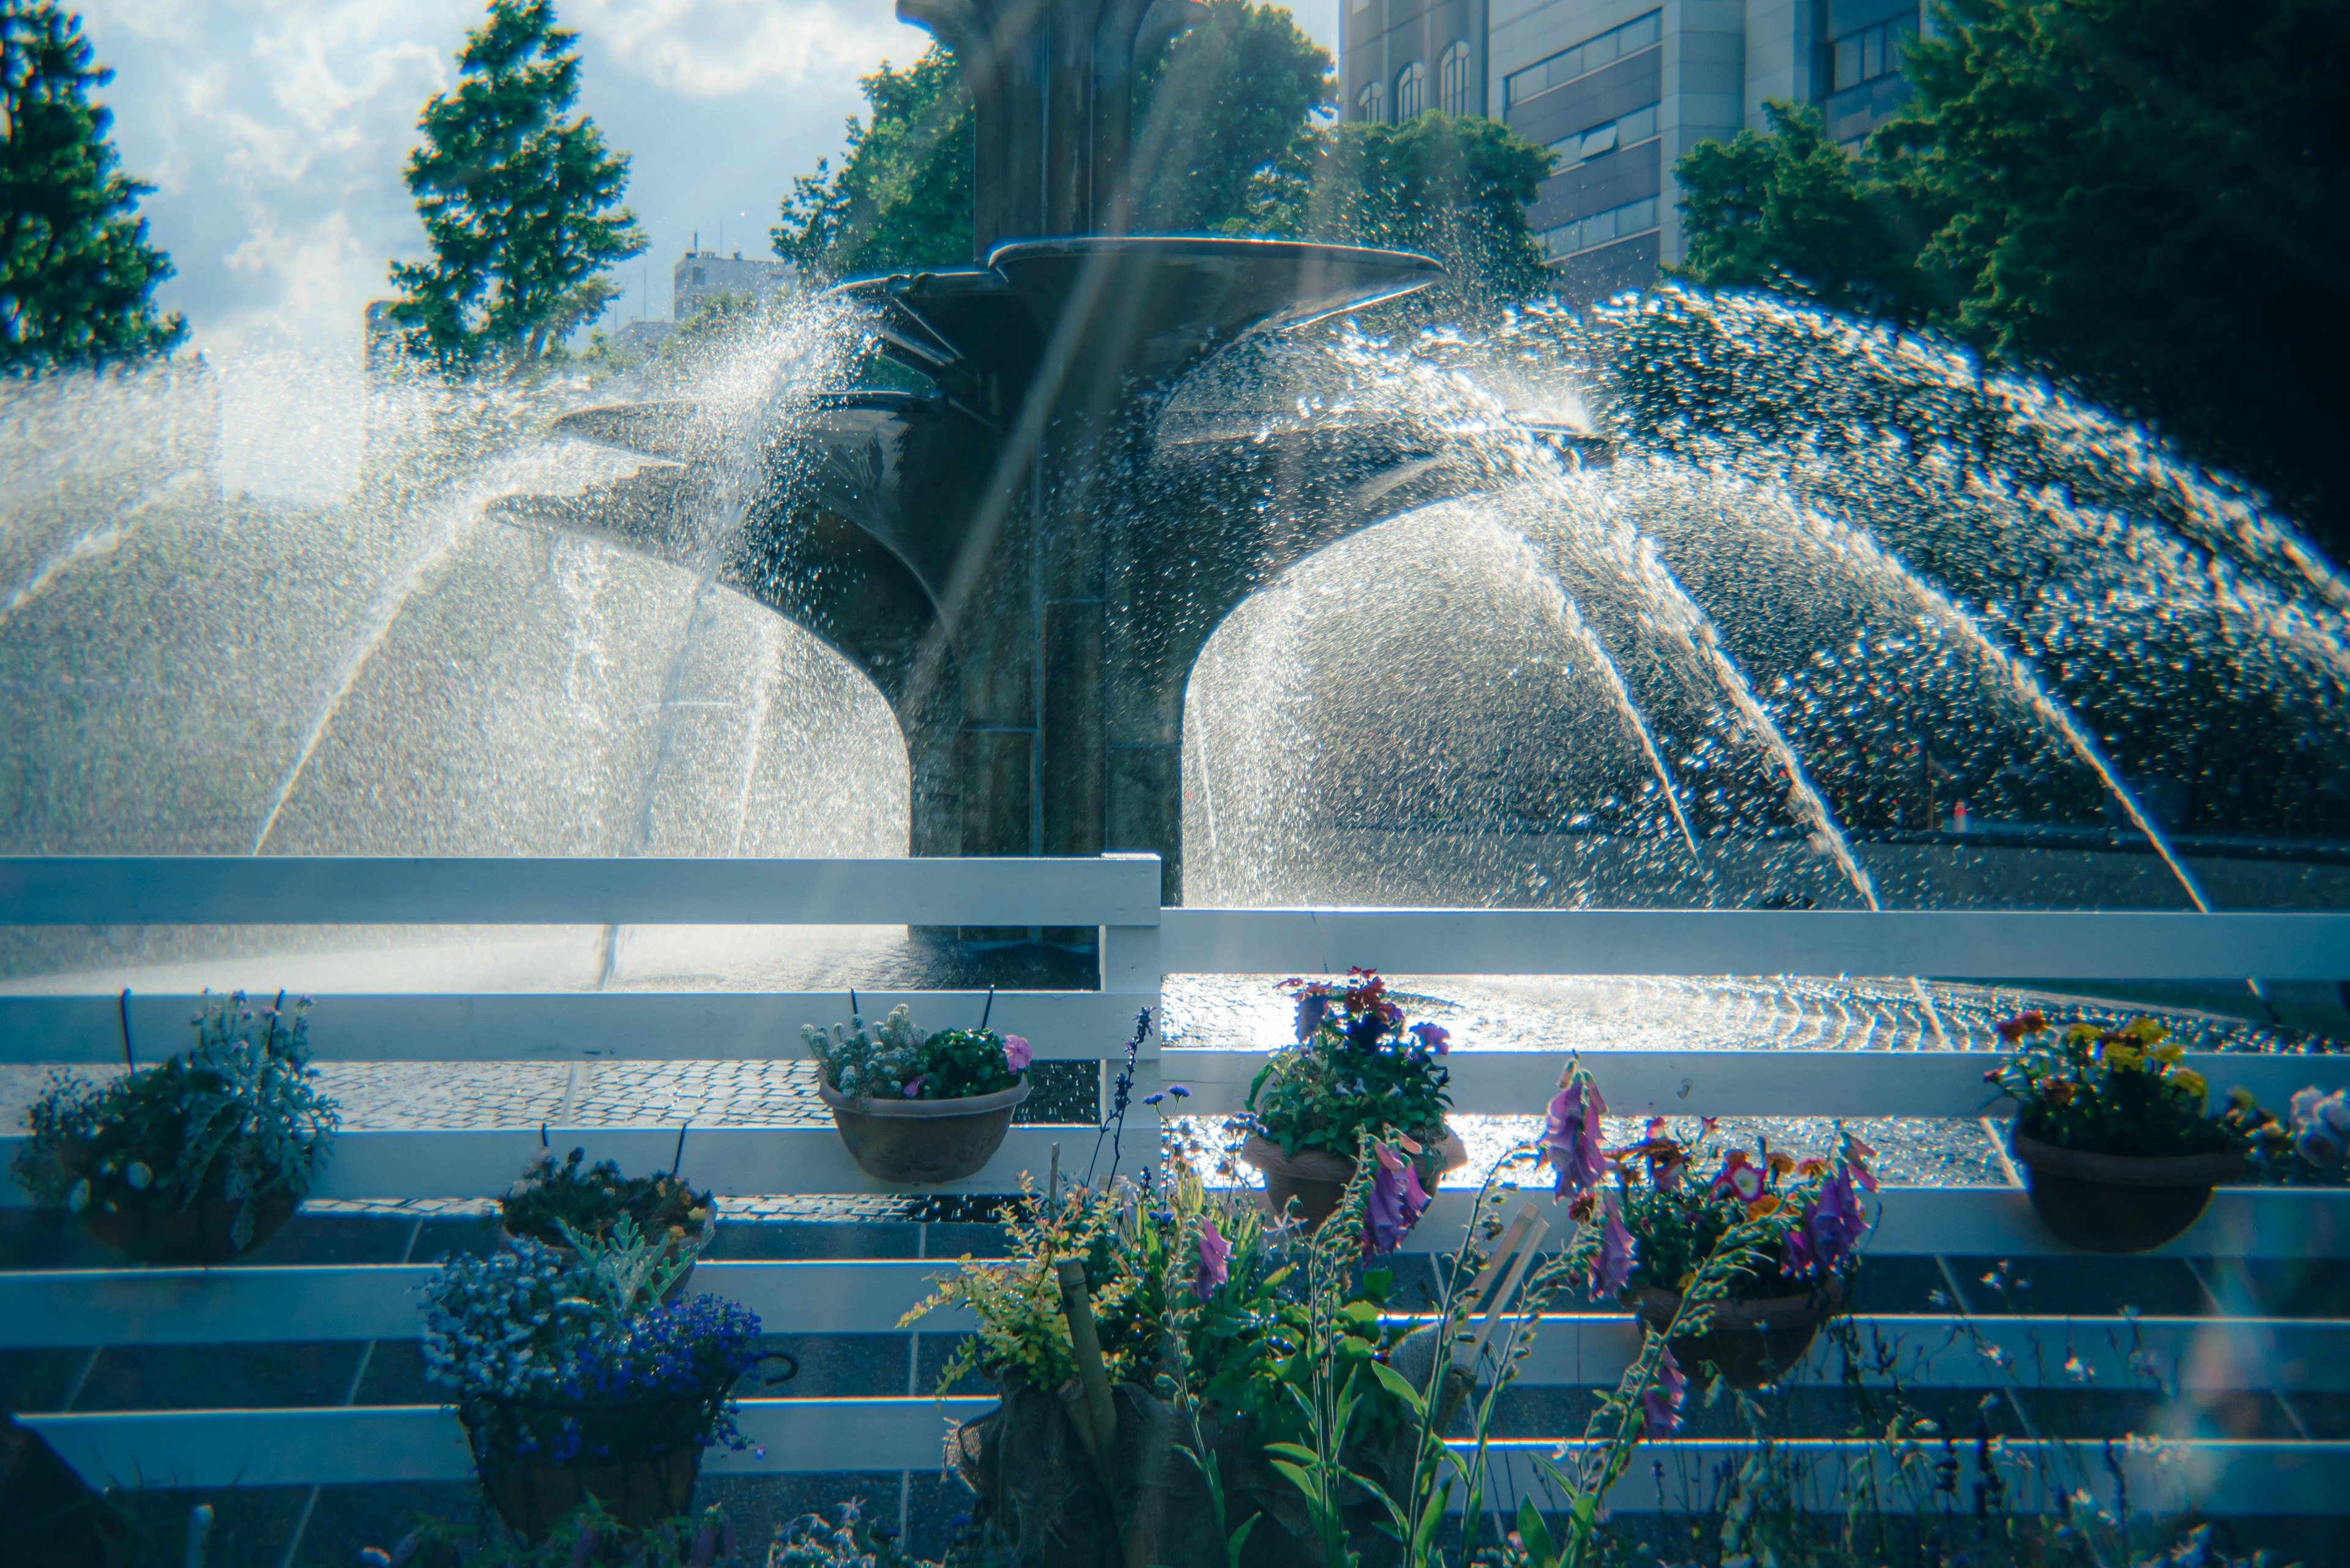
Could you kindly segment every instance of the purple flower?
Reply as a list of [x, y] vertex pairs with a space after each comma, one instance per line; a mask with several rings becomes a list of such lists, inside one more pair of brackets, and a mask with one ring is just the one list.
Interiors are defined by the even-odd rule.
[[1806, 1278], [1840, 1272], [1848, 1265], [1867, 1227], [1863, 1203], [1856, 1188], [1855, 1167], [1841, 1163], [1835, 1172], [1822, 1185], [1816, 1197], [1804, 1207], [1797, 1231], [1787, 1238], [1785, 1255], [1787, 1270], [1796, 1277]]
[[1211, 1216], [1203, 1216], [1199, 1239], [1199, 1261], [1193, 1286], [1195, 1294], [1203, 1303], [1227, 1281], [1230, 1244], [1220, 1233]]
[[910, 1100], [920, 1097], [920, 1089], [928, 1075], [918, 1075], [905, 1085], [902, 1092], [903, 1097]]
[[1589, 1293], [1596, 1299], [1611, 1298], [1622, 1290], [1633, 1265], [1633, 1239], [1622, 1221], [1619, 1193], [1610, 1189], [1602, 1195], [1603, 1224], [1599, 1247], [1591, 1262], [1588, 1281]]
[[1143, 1097], [1142, 1103], [1148, 1106], [1155, 1106], [1162, 1102], [1165, 1097], [1164, 1093], [1153, 1093]]
[[1687, 1379], [1668, 1345], [1661, 1351], [1656, 1383], [1644, 1392], [1641, 1401], [1646, 1436], [1652, 1438], [1664, 1438], [1680, 1427], [1682, 1420], [1680, 1413], [1686, 1392]]
[[1191, 1092], [1187, 1086], [1181, 1084], [1172, 1084], [1168, 1086], [1166, 1093], [1179, 1099], [1191, 1098]]
[[1412, 1026], [1409, 1031], [1423, 1048], [1440, 1055], [1447, 1054], [1449, 1050], [1449, 1032], [1440, 1026], [1431, 1023], [1423, 1023]]
[[1003, 1052], [1009, 1070], [1016, 1075], [1027, 1070], [1033, 1059], [1032, 1048], [1029, 1041], [1019, 1035], [1007, 1035], [1003, 1042]]
[[1597, 1186], [1606, 1173], [1607, 1163], [1602, 1145], [1602, 1118], [1607, 1109], [1595, 1081], [1578, 1068], [1571, 1067], [1560, 1091], [1548, 1106], [1544, 1139], [1548, 1157], [1558, 1173], [1555, 1197], [1588, 1192]]
[[1429, 1196], [1420, 1185], [1415, 1167], [1397, 1155], [1387, 1144], [1373, 1145], [1378, 1167], [1374, 1175], [1366, 1211], [1363, 1248], [1366, 1256], [1382, 1255], [1397, 1251], [1408, 1232], [1429, 1204]]

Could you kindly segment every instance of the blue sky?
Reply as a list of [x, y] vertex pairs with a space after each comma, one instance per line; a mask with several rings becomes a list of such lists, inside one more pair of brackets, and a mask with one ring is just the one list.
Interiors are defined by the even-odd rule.
[[[141, 210], [180, 271], [161, 297], [188, 315], [198, 347], [213, 355], [288, 347], [335, 357], [356, 352], [360, 308], [383, 294], [387, 259], [418, 251], [421, 237], [400, 174], [421, 103], [451, 80], [454, 51], [482, 12], [479, 0], [90, 0], [84, 23], [100, 59], [119, 73], [105, 93], [127, 171], [158, 186]], [[777, 201], [792, 177], [838, 149], [845, 118], [861, 108], [855, 79], [885, 58], [903, 65], [920, 52], [928, 35], [895, 20], [889, 0], [567, 0], [560, 19], [582, 36], [585, 108], [634, 161], [629, 196], [652, 247], [619, 276], [629, 291], [608, 320], [668, 312], [668, 266], [699, 231], [706, 245], [764, 254]], [[1330, 45], [1340, 0], [1309, 0], [1297, 10], [1306, 31]]]

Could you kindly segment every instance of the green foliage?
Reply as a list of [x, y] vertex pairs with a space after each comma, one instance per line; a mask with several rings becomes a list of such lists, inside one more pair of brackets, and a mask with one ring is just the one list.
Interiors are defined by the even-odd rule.
[[1343, 989], [1294, 979], [1284, 985], [1298, 996], [1300, 1044], [1271, 1057], [1252, 1081], [1247, 1106], [1254, 1128], [1291, 1155], [1309, 1149], [1351, 1158], [1362, 1136], [1383, 1137], [1393, 1131], [1429, 1144], [1446, 1137], [1443, 1117], [1450, 1106], [1449, 1069], [1438, 1059], [1447, 1044], [1443, 1030], [1426, 1023], [1408, 1029], [1379, 976], [1357, 969]]
[[1700, 141], [1675, 168], [1686, 221], [1687, 259], [1670, 274], [1714, 286], [1767, 287], [1852, 313], [1917, 320], [1929, 314], [1934, 282], [1918, 265], [1919, 228], [1905, 193], [1888, 183], [1873, 160], [1854, 158], [1826, 140], [1819, 109], [1774, 102], [1763, 105], [1770, 135], [1742, 130], [1731, 142]]
[[224, 1199], [238, 1205], [231, 1238], [240, 1246], [251, 1238], [255, 1199], [279, 1193], [302, 1198], [328, 1155], [340, 1115], [333, 1101], [318, 1092], [308, 1055], [306, 998], [255, 1010], [242, 992], [224, 1000], [206, 993], [191, 1050], [97, 1086], [68, 1074], [53, 1073], [43, 1094], [24, 1114], [30, 1136], [15, 1156], [13, 1175], [38, 1202], [78, 1212], [172, 1203], [182, 1210], [200, 1199]]
[[1133, 228], [1139, 233], [1247, 233], [1253, 182], [1260, 171], [1292, 155], [1312, 135], [1307, 116], [1331, 101], [1331, 56], [1300, 31], [1289, 10], [1240, 0], [1208, 0], [1203, 15], [1189, 30], [1169, 41], [1139, 76], [1135, 113]]
[[1486, 311], [1548, 290], [1548, 275], [1526, 222], [1526, 210], [1556, 158], [1496, 120], [1430, 111], [1402, 125], [1346, 120], [1309, 136], [1253, 182], [1248, 232], [1268, 236], [1399, 249], [1430, 254], [1452, 274], [1444, 289], [1471, 311]]
[[501, 1227], [511, 1235], [529, 1237], [550, 1246], [567, 1245], [571, 1231], [607, 1239], [624, 1217], [647, 1237], [678, 1241], [702, 1235], [712, 1223], [713, 1201], [710, 1192], [697, 1192], [672, 1173], [625, 1179], [616, 1162], [605, 1159], [582, 1171], [583, 1149], [575, 1147], [558, 1166], [551, 1151], [545, 1151], [500, 1201]]
[[97, 66], [78, 17], [50, 0], [0, 0], [0, 366], [21, 369], [99, 363], [168, 353], [186, 337], [185, 324], [177, 313], [159, 317], [151, 306], [151, 294], [174, 270], [166, 254], [147, 243], [146, 221], [133, 215], [138, 200], [154, 188], [118, 172], [118, 154], [109, 140], [111, 112], [90, 101], [89, 92], [112, 81], [113, 72]]
[[848, 119], [843, 161], [837, 171], [823, 159], [813, 174], [795, 177], [771, 234], [775, 252], [813, 280], [968, 263], [972, 250], [973, 132], [971, 99], [950, 54], [935, 43], [902, 72], [886, 63], [858, 81], [869, 109], [869, 121]]
[[1917, 95], [1840, 179], [1802, 111], [1779, 109], [1773, 138], [1700, 145], [1679, 162], [1691, 247], [1685, 275], [1703, 283], [1758, 284], [1953, 333], [2008, 366], [2047, 374], [2095, 400], [2156, 425], [2192, 454], [2270, 487], [2340, 546], [2350, 538], [2350, 490], [2335, 460], [2339, 410], [2350, 398], [2350, 300], [2335, 276], [2350, 227], [2350, 13], [2326, 0], [1950, 0], [1935, 35], [1908, 44], [1904, 65]]
[[2218, 1117], [2204, 1115], [2209, 1086], [2199, 1074], [2180, 1064], [2183, 1048], [2168, 1039], [2167, 1027], [2152, 1018], [2140, 1018], [2111, 1032], [2083, 1022], [2059, 1029], [2035, 1011], [2000, 1025], [2000, 1033], [2009, 1044], [2033, 1042], [1984, 1079], [2018, 1102], [2017, 1126], [2023, 1134], [2048, 1144], [2087, 1152], [2153, 1157], [2247, 1150], [2262, 1129], [2275, 1125], [2247, 1102], [2232, 1104]]
[[928, 1033], [912, 1023], [909, 1008], [899, 1005], [872, 1032], [858, 1014], [847, 1024], [835, 1023], [829, 1034], [812, 1024], [802, 1026], [803, 1043], [818, 1063], [824, 1084], [840, 1094], [882, 1099], [948, 1100], [997, 1093], [1015, 1087], [1029, 1063], [1029, 1044], [1020, 1036], [1004, 1037], [991, 1030], [950, 1029]]
[[362, 1564], [412, 1563], [419, 1568], [577, 1568], [587, 1563], [626, 1563], [632, 1568], [706, 1568], [707, 1563], [739, 1562], [723, 1547], [735, 1534], [720, 1507], [654, 1521], [640, 1529], [629, 1527], [590, 1495], [587, 1501], [555, 1522], [542, 1541], [525, 1544], [504, 1528], [454, 1525], [421, 1513], [411, 1516], [410, 1533], [391, 1550], [369, 1549], [361, 1553]]
[[491, 0], [485, 22], [466, 36], [456, 89], [430, 99], [420, 117], [423, 143], [410, 156], [405, 174], [433, 254], [429, 262], [392, 264], [390, 279], [402, 293], [389, 316], [406, 326], [409, 348], [454, 370], [501, 359], [515, 374], [542, 360], [573, 329], [595, 319], [619, 290], [604, 274], [612, 265], [642, 253], [646, 239], [621, 202], [629, 165], [627, 156], [609, 152], [591, 119], [570, 112], [577, 98], [580, 63], [574, 34], [556, 27], [552, 0]]

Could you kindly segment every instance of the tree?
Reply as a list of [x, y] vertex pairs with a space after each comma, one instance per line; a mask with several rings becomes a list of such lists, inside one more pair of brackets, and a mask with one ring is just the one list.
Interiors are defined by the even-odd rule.
[[559, 347], [567, 333], [597, 317], [620, 289], [603, 275], [615, 264], [641, 254], [647, 244], [623, 198], [629, 160], [608, 151], [592, 120], [574, 112], [580, 67], [575, 34], [557, 28], [551, 0], [491, 0], [484, 23], [466, 36], [456, 89], [430, 99], [420, 119], [424, 141], [410, 157], [405, 173], [433, 255], [428, 262], [393, 264], [390, 279], [403, 295], [388, 314], [406, 325], [409, 346], [454, 370], [501, 358], [517, 375]]
[[1929, 315], [1938, 294], [1933, 278], [1918, 265], [1924, 232], [1908, 194], [1887, 183], [1871, 159], [1852, 157], [1827, 140], [1818, 109], [1774, 102], [1763, 106], [1770, 135], [1742, 130], [1731, 142], [1700, 141], [1677, 165], [1686, 236], [1686, 262], [1670, 272], [1716, 286], [1758, 286], [1801, 296], [1848, 312], [1915, 320]]
[[910, 67], [898, 72], [886, 62], [858, 82], [870, 109], [869, 126], [852, 116], [847, 122], [845, 156], [837, 172], [823, 159], [813, 174], [797, 176], [770, 236], [776, 254], [793, 262], [804, 276], [821, 278], [965, 264], [972, 248], [973, 141], [971, 99], [950, 54], [934, 42]]
[[[1704, 282], [1751, 282], [1768, 271], [1775, 285], [1837, 303], [1860, 303], [1851, 280], [1883, 276], [1886, 244], [1915, 262], [1908, 286], [1888, 289], [1875, 309], [1953, 332], [2007, 366], [2038, 371], [2162, 431], [2195, 456], [2266, 485], [2339, 549], [2350, 545], [2350, 490], [2337, 456], [2343, 411], [2350, 403], [2350, 297], [2339, 273], [2350, 239], [2350, 15], [2336, 0], [1946, 0], [1934, 36], [1911, 43], [1904, 64], [1917, 94], [1855, 165], [1853, 192], [1883, 214], [1877, 225], [1848, 224], [1844, 251], [1834, 232], [1849, 200], [1830, 180], [1804, 184], [1812, 161], [1780, 139], [1765, 182], [1773, 202], [1706, 209], [1690, 203], [1690, 275]], [[1677, 170], [1693, 195], [1718, 173], [1727, 149], [1693, 151]]]
[[1135, 119], [1134, 227], [1148, 233], [1247, 232], [1253, 179], [1295, 151], [1312, 134], [1307, 117], [1332, 100], [1331, 56], [1300, 31], [1288, 10], [1238, 0], [1208, 0], [1204, 14], [1188, 31], [1170, 40], [1139, 75]]
[[1496, 120], [1430, 111], [1406, 123], [1345, 121], [1309, 135], [1278, 166], [1262, 171], [1253, 183], [1250, 231], [1262, 234], [1415, 251], [1436, 257], [1451, 273], [1445, 291], [1473, 313], [1506, 305], [1548, 289], [1548, 275], [1526, 222], [1526, 211], [1555, 158]]
[[146, 222], [133, 215], [139, 199], [154, 188], [117, 172], [118, 154], [108, 140], [112, 115], [88, 99], [91, 90], [109, 83], [114, 73], [97, 65], [78, 17], [47, 1], [0, 0], [0, 364], [15, 368], [96, 363], [167, 353], [185, 337], [186, 325], [177, 313], [159, 317], [151, 304], [152, 293], [174, 270], [166, 254], [147, 243]]

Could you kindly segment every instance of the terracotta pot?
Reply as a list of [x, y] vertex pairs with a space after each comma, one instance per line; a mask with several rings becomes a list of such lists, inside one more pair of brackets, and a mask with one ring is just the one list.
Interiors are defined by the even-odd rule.
[[[1732, 1387], [1752, 1388], [1773, 1381], [1797, 1366], [1807, 1352], [1822, 1323], [1843, 1310], [1845, 1294], [1842, 1280], [1832, 1276], [1820, 1289], [1776, 1297], [1735, 1300], [1715, 1305], [1703, 1333], [1677, 1334], [1668, 1342], [1675, 1360], [1694, 1382], [1700, 1379], [1700, 1367], [1711, 1362]], [[1645, 1325], [1659, 1333], [1666, 1331], [1683, 1303], [1681, 1293], [1641, 1283], [1627, 1289], [1624, 1298]]]
[[575, 1467], [541, 1464], [513, 1455], [488, 1455], [479, 1469], [484, 1497], [509, 1529], [531, 1542], [542, 1541], [554, 1527], [591, 1497], [629, 1529], [639, 1530], [691, 1511], [702, 1456], [701, 1446], [695, 1445], [656, 1457], [615, 1463]]
[[2011, 1126], [2011, 1146], [2016, 1160], [2024, 1167], [2026, 1189], [2034, 1210], [2057, 1238], [2084, 1250], [2109, 1253], [2140, 1252], [2172, 1240], [2190, 1228], [2207, 1209], [2214, 1186], [2241, 1179], [2247, 1167], [2244, 1154], [2231, 1151], [2167, 1157], [2124, 1156], [2074, 1150], [2034, 1139]]
[[281, 1191], [265, 1194], [252, 1200], [254, 1225], [251, 1239], [241, 1248], [231, 1240], [238, 1205], [222, 1198], [203, 1198], [182, 1209], [168, 1197], [151, 1197], [150, 1201], [123, 1206], [110, 1214], [93, 1205], [79, 1215], [87, 1232], [101, 1243], [139, 1262], [153, 1264], [213, 1266], [256, 1249], [287, 1221], [298, 1207], [298, 1199]]
[[[1319, 1151], [1306, 1149], [1292, 1156], [1261, 1135], [1251, 1135], [1243, 1144], [1241, 1157], [1264, 1174], [1266, 1207], [1277, 1217], [1293, 1202], [1309, 1231], [1317, 1229], [1336, 1210], [1355, 1173], [1356, 1160]], [[1429, 1146], [1420, 1162], [1423, 1186], [1432, 1192], [1435, 1185], [1428, 1168], [1432, 1164], [1437, 1175], [1467, 1163], [1467, 1152], [1461, 1137], [1448, 1129], [1441, 1140]]]
[[977, 1174], [995, 1154], [1007, 1134], [1014, 1110], [1029, 1095], [1030, 1084], [1024, 1072], [1014, 1088], [982, 1096], [940, 1100], [884, 1100], [842, 1095], [818, 1078], [817, 1088], [855, 1161], [868, 1174], [884, 1181], [905, 1184], [939, 1183]]
[[[629, 1528], [639, 1529], [690, 1511], [715, 1397], [688, 1396], [605, 1404], [483, 1400], [465, 1405], [461, 1414], [485, 1498], [509, 1528], [536, 1542], [591, 1496]], [[541, 1453], [522, 1451], [522, 1435], [533, 1428], [546, 1433], [565, 1418], [576, 1422], [581, 1455], [567, 1462], [552, 1462]]]

